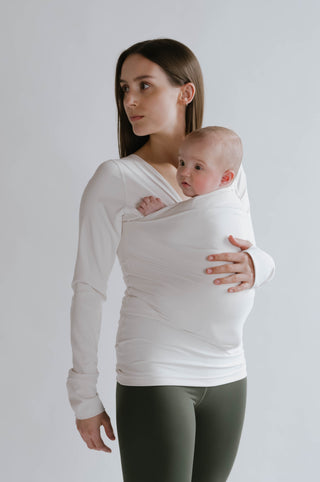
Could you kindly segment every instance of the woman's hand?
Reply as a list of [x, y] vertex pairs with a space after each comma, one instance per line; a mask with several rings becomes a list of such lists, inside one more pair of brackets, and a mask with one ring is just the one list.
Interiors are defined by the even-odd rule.
[[111, 452], [111, 449], [105, 445], [101, 437], [100, 430], [101, 424], [104, 428], [105, 432], [109, 439], [115, 440], [115, 437], [111, 423], [110, 418], [105, 411], [93, 417], [85, 419], [76, 419], [76, 426], [79, 431], [82, 438], [87, 444], [88, 448], [100, 451]]
[[231, 234], [228, 238], [232, 245], [239, 247], [241, 251], [237, 253], [221, 253], [207, 256], [209, 261], [228, 261], [228, 264], [207, 268], [206, 272], [210, 274], [230, 273], [234, 274], [214, 280], [214, 284], [222, 284], [239, 283], [238, 285], [228, 289], [228, 292], [237, 292], [251, 288], [254, 284], [255, 278], [254, 265], [251, 256], [247, 253], [243, 253], [242, 251], [247, 249], [253, 244], [248, 241], [237, 238], [235, 238]]

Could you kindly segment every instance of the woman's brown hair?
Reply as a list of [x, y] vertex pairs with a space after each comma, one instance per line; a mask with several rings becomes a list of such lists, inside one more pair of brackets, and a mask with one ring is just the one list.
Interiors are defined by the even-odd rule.
[[175, 86], [181, 86], [189, 82], [193, 83], [196, 91], [193, 100], [186, 107], [186, 135], [196, 129], [200, 128], [202, 125], [204, 105], [204, 89], [202, 73], [198, 60], [191, 50], [183, 44], [173, 39], [159, 38], [136, 43], [121, 53], [117, 61], [115, 77], [115, 94], [118, 113], [118, 122], [117, 127], [119, 156], [125, 157], [133, 153], [141, 147], [147, 142], [149, 135], [145, 136], [136, 136], [133, 131], [124, 109], [123, 102], [123, 97], [124, 93], [120, 85], [120, 78], [122, 66], [126, 58], [132, 54], [139, 54], [160, 66], [167, 75], [169, 82]]

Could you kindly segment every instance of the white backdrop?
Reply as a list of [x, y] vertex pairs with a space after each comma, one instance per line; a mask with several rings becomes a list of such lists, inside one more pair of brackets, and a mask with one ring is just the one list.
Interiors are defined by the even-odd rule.
[[[135, 1], [112, 2], [99, 0], [8, 0], [1, 3], [1, 134], [1, 293], [1, 471], [6, 482], [79, 482], [122, 482], [118, 442], [103, 437], [112, 450], [111, 454], [89, 450], [76, 430], [73, 413], [68, 401], [65, 383], [71, 360], [69, 313], [72, 295], [71, 284], [77, 247], [79, 202], [83, 189], [99, 164], [105, 160], [118, 157], [116, 134], [116, 111], [114, 97], [114, 69], [119, 54], [134, 42], [159, 37], [171, 37], [187, 44], [198, 57], [204, 74], [206, 98], [204, 125], [224, 125], [236, 130], [243, 139], [245, 154], [244, 160], [257, 244], [274, 256], [277, 266], [276, 278], [257, 292], [255, 306], [245, 325], [244, 339], [248, 373], [247, 411], [239, 450], [229, 482], [296, 482], [315, 480], [319, 471], [319, 375], [318, 254], [319, 226], [318, 206], [320, 105], [319, 92], [319, 1], [261, 0]], [[115, 337], [124, 285], [117, 260], [108, 284], [108, 300], [103, 306], [103, 321], [99, 352], [99, 393], [110, 416], [115, 432]]]

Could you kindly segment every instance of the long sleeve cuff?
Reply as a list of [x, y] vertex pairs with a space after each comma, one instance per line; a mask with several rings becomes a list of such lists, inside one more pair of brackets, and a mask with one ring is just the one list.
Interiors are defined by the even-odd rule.
[[255, 282], [253, 286], [255, 289], [261, 286], [265, 283], [269, 281], [274, 277], [275, 271], [275, 264], [273, 258], [269, 254], [254, 245], [244, 251], [250, 255], [253, 261], [254, 266], [255, 270]]
[[68, 375], [66, 383], [69, 401], [77, 419], [86, 419], [102, 413], [105, 409], [96, 391], [97, 374], [92, 375], [77, 373], [72, 369], [69, 369]]

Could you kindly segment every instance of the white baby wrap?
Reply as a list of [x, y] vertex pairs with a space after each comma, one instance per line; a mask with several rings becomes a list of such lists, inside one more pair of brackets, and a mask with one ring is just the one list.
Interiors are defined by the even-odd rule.
[[[234, 368], [238, 369], [240, 378], [246, 374], [242, 342], [243, 325], [253, 305], [255, 289], [249, 289], [236, 293], [228, 293], [227, 289], [234, 285], [213, 285], [214, 278], [228, 275], [205, 274], [205, 267], [220, 265], [226, 262], [210, 262], [206, 259], [209, 254], [241, 251], [227, 240], [230, 235], [254, 242], [249, 210], [245, 210], [232, 185], [226, 188], [192, 198], [144, 216], [136, 208], [132, 212], [132, 217], [123, 224], [123, 233], [130, 242], [126, 249], [124, 262], [125, 270], [124, 276], [127, 289], [122, 303], [120, 320], [116, 343], [119, 375], [123, 374], [123, 383], [129, 383], [121, 369], [129, 357], [136, 374], [143, 367], [156, 375], [157, 353], [159, 349], [159, 359], [163, 360], [164, 350], [174, 351], [169, 347], [181, 348], [181, 354], [185, 345], [190, 347], [190, 336], [195, 340], [194, 346], [202, 343], [201, 353], [205, 345], [208, 349], [204, 365], [212, 357], [212, 370], [208, 376], [208, 383], [219, 384], [217, 370], [226, 381], [235, 374]], [[159, 348], [148, 342], [154, 338], [159, 326]], [[167, 367], [174, 381], [174, 368], [171, 361], [171, 367]], [[130, 374], [130, 366], [126, 363], [126, 372]], [[165, 325], [171, 327], [166, 336]], [[186, 352], [183, 356], [184, 364], [188, 358]], [[174, 341], [172, 334], [176, 330], [177, 337]], [[130, 324], [130, 316], [135, 323]], [[140, 384], [137, 376], [135, 383]]]

